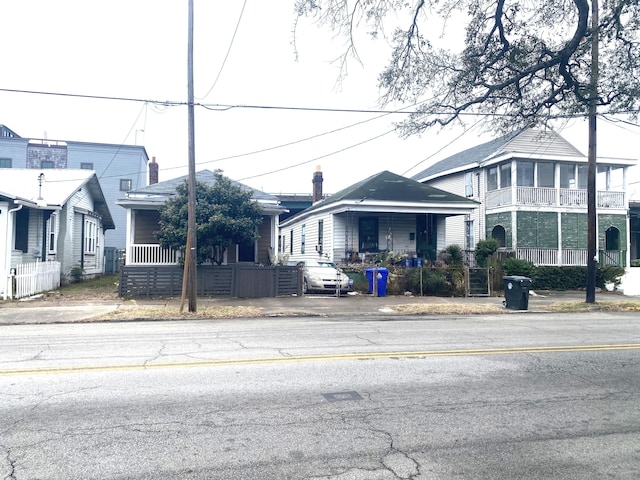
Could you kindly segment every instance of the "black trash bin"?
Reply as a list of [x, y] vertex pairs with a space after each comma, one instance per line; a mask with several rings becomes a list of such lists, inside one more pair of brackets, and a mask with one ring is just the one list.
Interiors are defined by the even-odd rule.
[[515, 310], [528, 310], [529, 289], [532, 282], [530, 278], [522, 276], [504, 276], [503, 279], [504, 284], [505, 306], [507, 308]]

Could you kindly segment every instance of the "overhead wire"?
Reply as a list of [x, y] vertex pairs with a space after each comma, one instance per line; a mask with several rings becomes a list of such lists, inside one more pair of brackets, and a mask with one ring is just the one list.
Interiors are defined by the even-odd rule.
[[244, 0], [244, 2], [233, 34], [228, 47], [224, 58], [217, 75], [213, 83], [207, 92], [203, 97], [197, 99], [202, 100], [208, 97], [209, 95], [215, 87], [221, 75], [227, 60], [229, 56], [237, 34], [244, 12], [248, 0]]

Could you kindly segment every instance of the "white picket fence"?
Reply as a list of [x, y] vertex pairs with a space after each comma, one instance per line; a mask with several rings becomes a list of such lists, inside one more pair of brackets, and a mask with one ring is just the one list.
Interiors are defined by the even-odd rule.
[[51, 261], [49, 262], [40, 262], [21, 264], [16, 267], [15, 274], [10, 275], [9, 280], [9, 286], [10, 298], [21, 298], [57, 288], [60, 286], [61, 276], [61, 266], [60, 262]]

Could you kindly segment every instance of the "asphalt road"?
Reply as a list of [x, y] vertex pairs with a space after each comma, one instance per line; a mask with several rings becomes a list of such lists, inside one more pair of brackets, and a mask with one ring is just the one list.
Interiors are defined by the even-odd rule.
[[640, 475], [640, 322], [635, 314], [588, 314], [556, 316], [530, 314], [519, 316], [481, 316], [435, 319], [400, 318], [303, 318], [54, 325], [16, 325], [0, 327], [0, 477], [6, 479], [355, 479], [637, 479]]

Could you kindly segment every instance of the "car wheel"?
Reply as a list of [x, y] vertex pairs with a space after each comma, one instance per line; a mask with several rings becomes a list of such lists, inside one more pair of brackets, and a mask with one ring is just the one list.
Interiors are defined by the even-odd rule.
[[304, 279], [303, 282], [303, 294], [309, 293], [308, 292], [308, 284], [307, 279]]

